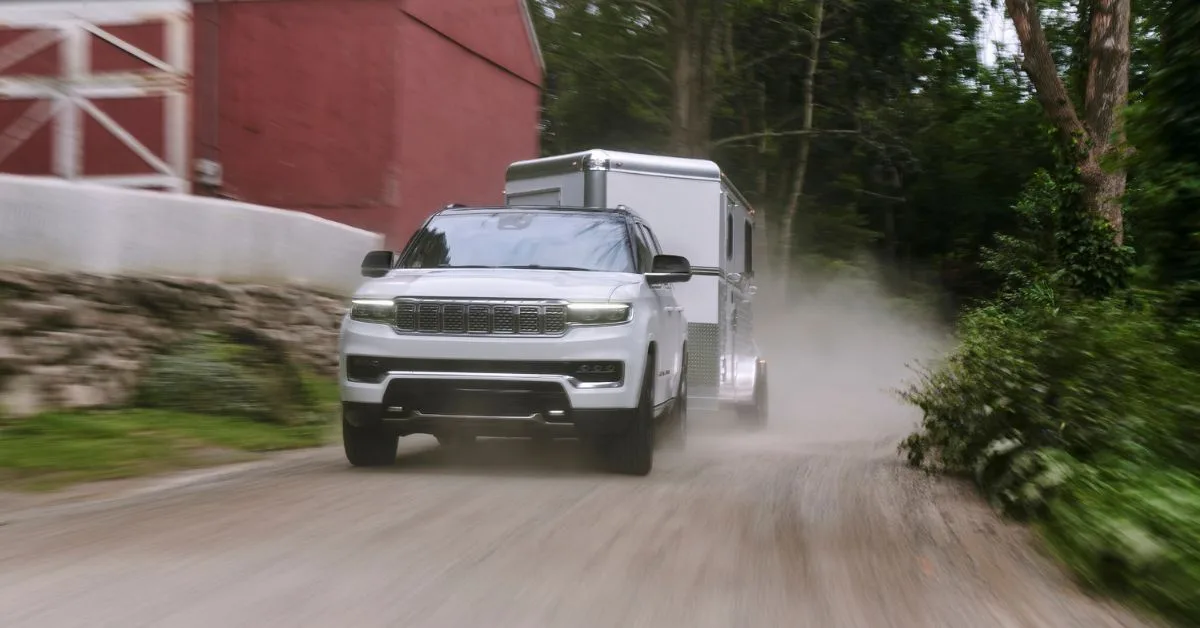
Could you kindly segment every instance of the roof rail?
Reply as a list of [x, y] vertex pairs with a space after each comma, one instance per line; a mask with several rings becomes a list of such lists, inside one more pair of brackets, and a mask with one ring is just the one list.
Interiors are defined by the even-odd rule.
[[460, 203], [449, 203], [442, 208], [445, 209], [449, 209], [464, 208], [468, 206]]

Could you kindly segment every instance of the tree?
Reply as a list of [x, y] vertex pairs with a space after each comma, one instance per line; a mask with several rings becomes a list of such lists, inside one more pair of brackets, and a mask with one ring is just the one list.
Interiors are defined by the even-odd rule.
[[668, 20], [668, 39], [672, 48], [671, 92], [672, 96], [669, 150], [674, 155], [684, 157], [707, 157], [711, 138], [714, 108], [722, 92], [718, 83], [718, 65], [721, 60], [721, 43], [726, 33], [727, 0], [672, 0], [670, 16]]
[[1081, 117], [1070, 95], [1054, 58], [1044, 29], [1036, 0], [1004, 0], [1024, 53], [1023, 67], [1035, 87], [1036, 95], [1046, 114], [1064, 140], [1072, 147], [1087, 209], [1104, 218], [1112, 228], [1115, 242], [1122, 243], [1124, 230], [1121, 201], [1125, 191], [1127, 174], [1124, 165], [1110, 163], [1124, 144], [1121, 114], [1128, 98], [1129, 89], [1131, 0], [1081, 0], [1080, 6], [1089, 13], [1088, 61]]
[[824, 18], [825, 0], [817, 0], [812, 8], [811, 29], [809, 35], [810, 42], [806, 73], [803, 80], [803, 98], [801, 108], [801, 124], [798, 155], [790, 193], [785, 208], [781, 225], [780, 268], [780, 284], [785, 292], [789, 289], [790, 267], [794, 237], [794, 222], [806, 181], [811, 153], [814, 111], [816, 76], [820, 57], [822, 29]]

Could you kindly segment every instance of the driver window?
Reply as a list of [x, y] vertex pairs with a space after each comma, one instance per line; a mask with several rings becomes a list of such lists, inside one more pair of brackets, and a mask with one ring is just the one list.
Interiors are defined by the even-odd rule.
[[653, 254], [656, 255], [662, 254], [662, 250], [657, 239], [651, 230], [643, 224], [639, 224], [639, 227], [642, 232], [644, 238], [651, 248]]
[[654, 254], [651, 249], [644, 234], [644, 228], [639, 223], [634, 231], [635, 239], [635, 243], [637, 250], [640, 268], [642, 273], [650, 272]]

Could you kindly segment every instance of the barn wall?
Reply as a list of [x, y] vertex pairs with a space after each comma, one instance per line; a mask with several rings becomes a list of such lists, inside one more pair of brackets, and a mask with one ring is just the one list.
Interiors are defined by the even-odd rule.
[[[541, 73], [518, 0], [223, 0], [193, 4], [193, 156], [217, 160], [224, 168], [223, 194], [252, 203], [294, 209], [387, 235], [390, 245], [400, 246], [425, 216], [448, 202], [501, 203], [505, 165], [537, 155]], [[136, 174], [149, 172], [148, 166], [92, 120], [85, 123], [85, 174]], [[97, 104], [161, 157], [164, 146], [162, 101], [102, 101]], [[0, 165], [0, 173], [51, 174], [51, 128], [47, 125]], [[156, 55], [165, 52], [161, 27], [115, 27], [112, 32]], [[91, 46], [95, 70], [133, 70], [138, 62], [98, 40]], [[57, 50], [53, 48], [20, 63], [8, 73], [58, 74]], [[0, 129], [19, 118], [32, 103], [0, 100]], [[20, 31], [0, 32], [0, 45], [23, 35]]]
[[[400, 145], [402, 208], [388, 231], [391, 242], [403, 242], [429, 213], [450, 202], [478, 204], [503, 202], [505, 167], [512, 162], [538, 155], [539, 86], [497, 67], [422, 21], [410, 18], [403, 25], [400, 39], [403, 43], [400, 89], [402, 107]], [[522, 30], [512, 35], [528, 45]]]
[[[278, 207], [341, 211], [347, 223], [374, 230], [380, 217], [377, 208], [394, 204], [397, 184], [395, 156], [395, 96], [397, 12], [392, 1], [330, 2], [326, 0], [294, 0], [274, 2], [219, 3], [218, 44], [213, 46], [206, 30], [212, 28], [207, 14], [197, 14], [197, 31], [205, 30], [206, 36], [196, 36], [196, 76], [218, 78], [215, 99], [203, 84], [197, 86], [196, 109], [197, 146], [224, 165], [225, 191], [241, 199]], [[217, 119], [217, 136], [209, 136], [213, 119]]]
[[[153, 169], [89, 115], [83, 115], [83, 175], [125, 175], [154, 174]], [[160, 158], [164, 158], [164, 99], [160, 97], [122, 99], [96, 99], [93, 103]], [[52, 149], [54, 122], [42, 127], [0, 162], [0, 173], [52, 176]], [[165, 33], [162, 21], [137, 25], [109, 25], [104, 27], [107, 32], [159, 58], [165, 56]], [[92, 36], [89, 48], [91, 61], [90, 70], [95, 73], [148, 70], [150, 66], [103, 41]], [[62, 73], [59, 42], [15, 64], [3, 72], [3, 76], [31, 76], [58, 78]], [[7, 129], [26, 114], [38, 100], [0, 100], [0, 131]], [[32, 31], [23, 29], [1, 29], [0, 34], [0, 49]]]
[[521, 0], [404, 0], [404, 10], [412, 18], [422, 22], [479, 56], [534, 85], [542, 84], [541, 63], [528, 35]]

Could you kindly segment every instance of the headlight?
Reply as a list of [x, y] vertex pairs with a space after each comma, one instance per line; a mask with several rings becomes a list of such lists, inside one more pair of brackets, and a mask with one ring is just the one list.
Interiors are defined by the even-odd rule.
[[396, 307], [394, 301], [387, 299], [352, 299], [350, 316], [352, 320], [369, 323], [392, 324], [396, 321]]
[[567, 322], [572, 324], [591, 325], [599, 325], [623, 323], [630, 319], [632, 305], [624, 303], [572, 303], [567, 305]]

